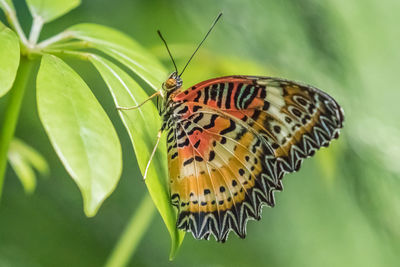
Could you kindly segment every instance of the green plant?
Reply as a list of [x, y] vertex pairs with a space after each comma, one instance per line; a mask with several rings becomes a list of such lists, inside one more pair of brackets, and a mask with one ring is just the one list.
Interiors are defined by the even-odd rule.
[[[0, 0], [0, 5], [12, 30], [0, 22], [0, 97], [9, 95], [0, 130], [0, 197], [3, 187], [7, 157], [21, 180], [27, 193], [34, 190], [35, 178], [31, 165], [43, 173], [47, 172], [47, 165], [41, 156], [30, 147], [13, 138], [25, 90], [29, 88], [29, 79], [37, 62], [41, 61], [36, 80], [37, 107], [40, 119], [53, 147], [68, 172], [80, 189], [83, 199], [85, 214], [89, 217], [94, 216], [103, 202], [115, 189], [122, 171], [121, 145], [110, 119], [81, 77], [59, 57], [70, 57], [92, 64], [106, 83], [117, 106], [131, 106], [143, 101], [148, 95], [139, 83], [147, 84], [149, 88], [158, 89], [166, 75], [165, 69], [155, 58], [135, 41], [122, 33], [110, 28], [95, 24], [81, 24], [75, 25], [45, 40], [38, 42], [43, 25], [63, 15], [80, 4], [80, 0], [26, 0], [28, 6], [33, 18], [30, 35], [26, 37], [17, 18], [15, 8], [10, 0]], [[161, 144], [150, 168], [146, 182], [151, 197], [159, 211], [169, 231], [172, 241], [170, 258], [173, 258], [185, 235], [175, 228], [176, 215], [169, 202], [167, 184], [165, 144]], [[161, 124], [155, 105], [146, 105], [135, 111], [118, 112], [130, 136], [138, 161], [139, 166], [143, 174], [154, 143], [157, 131]], [[108, 262], [108, 266], [122, 266], [128, 260], [141, 236], [147, 227], [155, 209], [147, 195], [132, 219]], [[118, 64], [132, 71], [136, 76], [127, 73]]]

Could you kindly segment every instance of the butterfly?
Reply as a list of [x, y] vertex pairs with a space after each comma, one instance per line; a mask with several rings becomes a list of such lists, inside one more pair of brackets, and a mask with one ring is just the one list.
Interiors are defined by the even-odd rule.
[[[327, 94], [312, 86], [288, 80], [270, 77], [237, 75], [215, 78], [201, 82], [185, 90], [182, 89], [182, 78], [178, 71], [164, 38], [159, 34], [165, 44], [176, 69], [162, 85], [162, 90], [154, 94], [163, 98], [158, 112], [164, 118], [153, 156], [162, 132], [166, 131], [171, 203], [178, 211], [177, 228], [191, 232], [196, 239], [208, 239], [212, 234], [217, 241], [225, 242], [231, 230], [243, 239], [246, 235], [246, 224], [249, 219], [260, 220], [262, 206], [266, 205], [271, 207], [275, 205], [274, 192], [283, 190], [282, 179], [285, 174], [298, 171], [304, 159], [313, 155], [319, 148], [328, 146], [331, 140], [338, 138], [340, 130], [343, 126], [344, 116], [343, 110], [335, 100]], [[219, 18], [221, 13], [208, 32], [207, 36]]]

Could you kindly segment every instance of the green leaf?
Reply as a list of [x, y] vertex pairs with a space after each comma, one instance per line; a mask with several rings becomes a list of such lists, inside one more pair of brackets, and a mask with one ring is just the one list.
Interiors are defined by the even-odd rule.
[[20, 140], [14, 139], [11, 143], [9, 148], [8, 155], [9, 162], [16, 173], [22, 184], [26, 193], [30, 194], [34, 192], [36, 185], [36, 177], [35, 173], [33, 169], [34, 168], [44, 175], [48, 173], [48, 165], [45, 159], [37, 151]]
[[41, 154], [32, 147], [17, 138], [14, 138], [11, 143], [10, 146], [10, 150], [13, 150], [20, 154], [24, 159], [27, 163], [33, 167], [43, 175], [47, 175], [49, 172], [49, 167], [46, 160], [44, 158]]
[[49, 55], [44, 55], [42, 60], [37, 79], [37, 99], [39, 115], [45, 129], [56, 152], [67, 170], [78, 186], [82, 194], [84, 202], [84, 211], [87, 216], [94, 216], [104, 199], [112, 193], [118, 183], [122, 167], [122, 159], [120, 143], [111, 121], [86, 84], [77, 73], [59, 58]]
[[[177, 230], [176, 225], [177, 214], [170, 203], [168, 178], [167, 169], [167, 163], [165, 137], [161, 142], [150, 166], [146, 180], [146, 184], [151, 196], [165, 223], [171, 236], [172, 241], [170, 258], [173, 258], [183, 240], [184, 232]], [[155, 106], [151, 103], [148, 103], [136, 110], [120, 111], [119, 113], [123, 122], [129, 133], [136, 155], [138, 163], [142, 173], [144, 172], [151, 153], [156, 142], [156, 136], [161, 124], [161, 119]], [[149, 97], [144, 90], [127, 74], [114, 64], [107, 60], [97, 55], [90, 55], [89, 59], [97, 69], [103, 78], [110, 90], [117, 106], [131, 106], [142, 102]], [[141, 177], [136, 178], [141, 180]]]
[[87, 41], [91, 47], [95, 48], [113, 57], [129, 68], [152, 87], [153, 89], [158, 90], [166, 78], [167, 74], [164, 68], [155, 57], [135, 41], [128, 36], [116, 30], [105, 26], [94, 24], [80, 24], [73, 26], [66, 31], [73, 37], [82, 40]]
[[28, 6], [31, 13], [33, 17], [41, 17], [43, 22], [46, 23], [51, 21], [67, 13], [71, 10], [75, 8], [80, 5], [81, 0], [26, 0]]
[[33, 170], [29, 164], [17, 153], [9, 152], [8, 157], [10, 164], [16, 173], [22, 184], [25, 192], [27, 194], [32, 194], [34, 191], [36, 187], [36, 176]]
[[15, 79], [19, 64], [20, 58], [20, 50], [18, 37], [16, 35], [13, 31], [5, 26], [0, 22], [0, 97], [6, 94], [11, 88]]

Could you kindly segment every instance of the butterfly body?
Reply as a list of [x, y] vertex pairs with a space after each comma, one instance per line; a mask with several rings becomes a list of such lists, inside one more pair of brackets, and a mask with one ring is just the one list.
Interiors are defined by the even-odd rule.
[[246, 234], [246, 224], [249, 219], [260, 219], [262, 205], [275, 206], [273, 191], [283, 189], [281, 180], [285, 173], [297, 171], [303, 159], [313, 155], [318, 148], [328, 145], [331, 139], [338, 137], [343, 121], [343, 111], [333, 98], [313, 87], [295, 82], [277, 78], [254, 76], [226, 76], [205, 81], [182, 91], [182, 79], [174, 72], [163, 85], [163, 104], [160, 110], [163, 120], [162, 130], [166, 130], [171, 197], [171, 202], [178, 210], [177, 228], [192, 232], [196, 239], [208, 239], [211, 234], [219, 241], [225, 241], [230, 231], [234, 231], [238, 236], [244, 238]]

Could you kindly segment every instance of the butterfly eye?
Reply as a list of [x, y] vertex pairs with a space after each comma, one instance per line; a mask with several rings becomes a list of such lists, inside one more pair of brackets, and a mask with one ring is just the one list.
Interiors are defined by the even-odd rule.
[[177, 84], [176, 79], [170, 78], [163, 84], [165, 84], [165, 88], [168, 90], [173, 89], [175, 88]]

